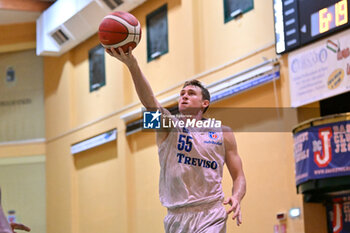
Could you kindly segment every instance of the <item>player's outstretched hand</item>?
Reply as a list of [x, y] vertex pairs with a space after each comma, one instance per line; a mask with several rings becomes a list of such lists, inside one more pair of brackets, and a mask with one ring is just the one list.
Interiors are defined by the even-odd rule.
[[232, 211], [233, 213], [232, 220], [236, 219], [238, 227], [241, 223], [242, 225], [242, 219], [240, 203], [235, 197], [232, 196], [228, 198], [222, 203], [225, 205], [230, 204], [231, 206], [227, 211], [228, 216]]
[[25, 224], [15, 223], [10, 223], [13, 233], [16, 233], [15, 230], [23, 230], [28, 232], [32, 230], [27, 226], [23, 225]]
[[132, 49], [130, 46], [128, 51], [126, 54], [120, 47], [118, 48], [111, 48], [107, 49], [107, 47], [105, 50], [108, 54], [116, 58], [122, 62], [129, 67], [130, 67], [136, 64], [137, 63], [136, 59], [133, 55], [132, 53]]

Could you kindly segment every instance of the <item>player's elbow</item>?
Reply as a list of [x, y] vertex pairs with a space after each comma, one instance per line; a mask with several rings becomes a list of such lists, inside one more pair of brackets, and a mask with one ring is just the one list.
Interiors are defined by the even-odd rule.
[[160, 106], [158, 102], [155, 98], [149, 98], [151, 99], [147, 99], [141, 100], [142, 105], [149, 111], [153, 111], [153, 110], [161, 108], [160, 107]]

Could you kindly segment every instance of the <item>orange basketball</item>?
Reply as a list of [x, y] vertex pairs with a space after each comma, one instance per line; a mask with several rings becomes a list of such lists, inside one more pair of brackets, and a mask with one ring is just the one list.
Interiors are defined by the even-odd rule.
[[139, 21], [131, 13], [125, 12], [116, 11], [111, 13], [104, 17], [100, 24], [98, 33], [101, 44], [106, 48], [116, 48], [121, 47], [125, 53], [127, 52], [129, 47], [135, 48], [139, 42], [141, 38], [141, 27]]

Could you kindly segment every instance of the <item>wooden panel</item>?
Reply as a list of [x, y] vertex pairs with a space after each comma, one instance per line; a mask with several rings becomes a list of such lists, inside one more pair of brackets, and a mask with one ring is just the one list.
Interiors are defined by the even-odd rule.
[[4, 25], [0, 25], [0, 32], [1, 30], [0, 37], [0, 45], [5, 45], [21, 43], [25, 42], [36, 41], [36, 24], [35, 22], [32, 22], [28, 23], [14, 24]]
[[41, 12], [48, 8], [52, 3], [50, 2], [41, 1], [31, 0], [0, 0], [0, 9], [13, 10], [26, 11], [30, 11]]
[[7, 157], [17, 157], [21, 156], [21, 157], [25, 156], [40, 155], [45, 154], [45, 142], [32, 142], [34, 143], [30, 143], [14, 144], [16, 143], [8, 144], [0, 144], [0, 158]]

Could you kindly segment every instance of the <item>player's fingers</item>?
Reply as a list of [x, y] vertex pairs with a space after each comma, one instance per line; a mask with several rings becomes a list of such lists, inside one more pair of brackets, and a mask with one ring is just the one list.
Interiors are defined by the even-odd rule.
[[237, 226], [240, 226], [241, 222], [242, 224], [241, 215], [239, 214], [236, 219]]
[[239, 214], [237, 218], [237, 225], [240, 226], [238, 225], [242, 224], [242, 215], [240, 210], [239, 213]]
[[229, 214], [235, 210], [235, 206], [233, 205], [227, 210], [227, 214]]
[[13, 227], [11, 228], [15, 229], [28, 231], [32, 230], [30, 228], [23, 224], [18, 223], [14, 223], [10, 225]]
[[118, 57], [119, 55], [115, 48], [112, 47], [108, 50], [111, 52], [111, 56]]
[[240, 206], [238, 205], [236, 206], [234, 207], [236, 207], [232, 217], [232, 219], [235, 219], [239, 214], [240, 210]]
[[106, 48], [105, 51], [111, 56], [113, 56], [114, 55], [112, 51], [110, 50], [112, 49]]
[[28, 232], [32, 231], [30, 230], [32, 229], [24, 225], [22, 226], [24, 226], [22, 230], [24, 230]]
[[19, 228], [16, 228], [22, 230], [28, 231], [32, 230], [30, 228], [22, 224], [20, 224]]
[[132, 48], [133, 47], [129, 46], [128, 51], [129, 56], [133, 55], [132, 54]]
[[126, 57], [126, 55], [121, 47], [118, 47], [118, 50], [121, 57], [124, 58]]

